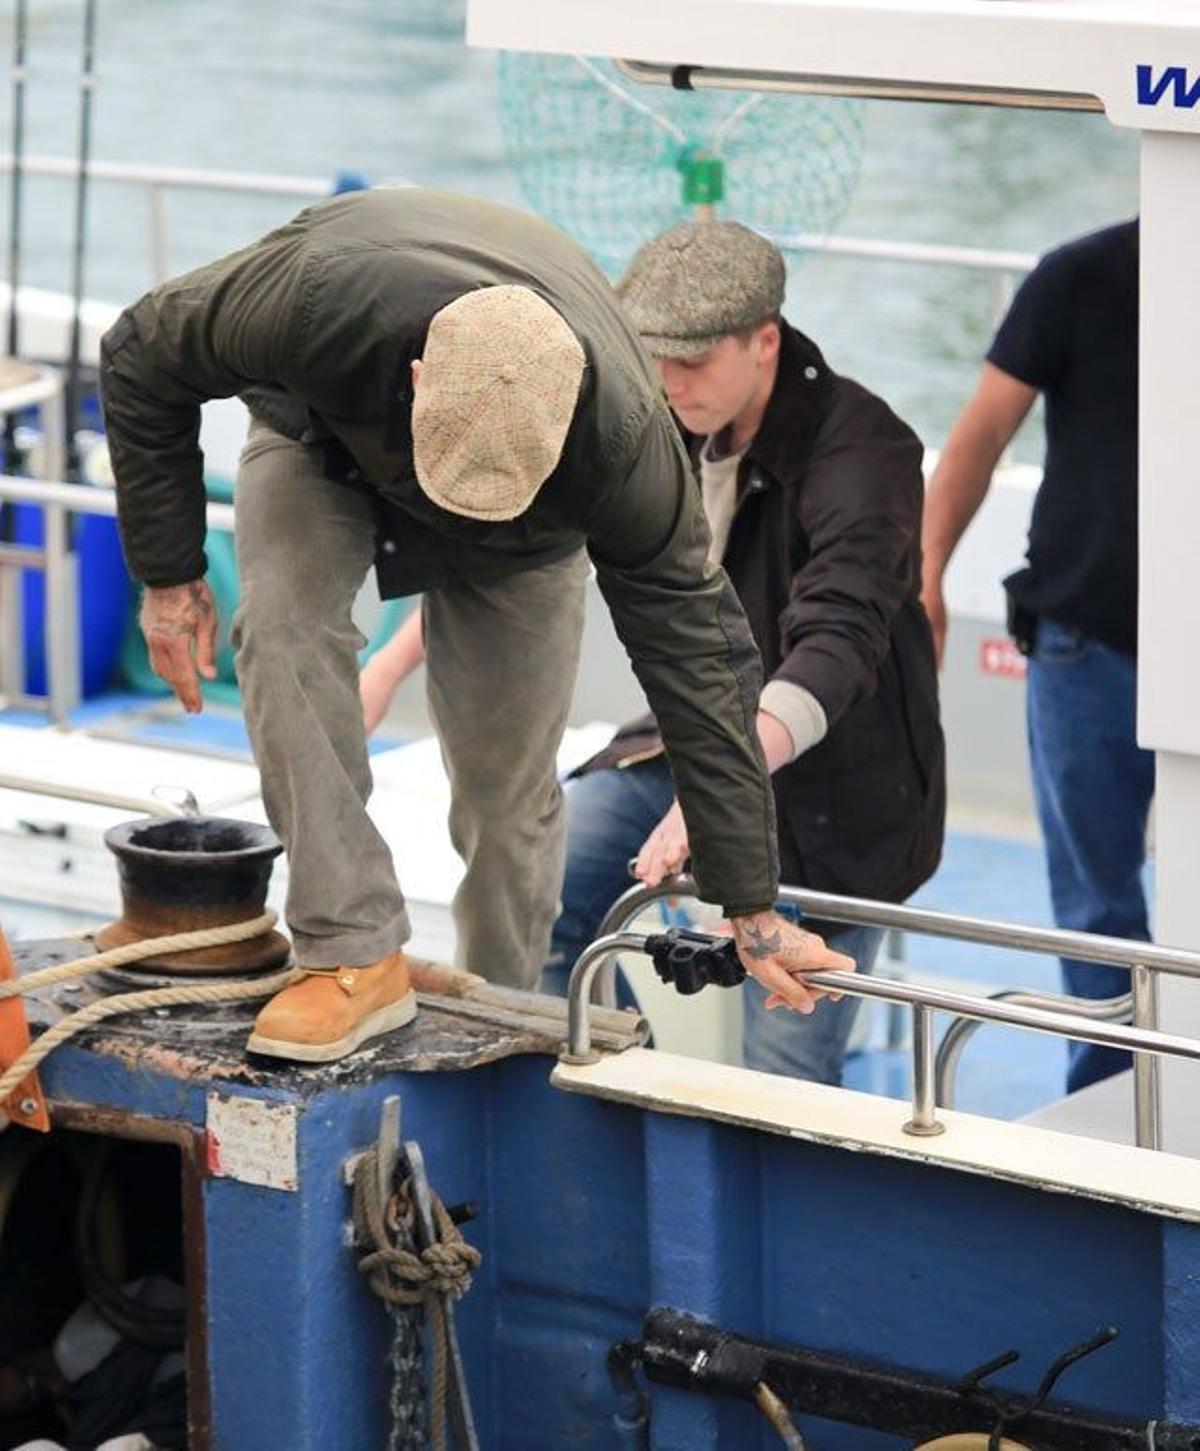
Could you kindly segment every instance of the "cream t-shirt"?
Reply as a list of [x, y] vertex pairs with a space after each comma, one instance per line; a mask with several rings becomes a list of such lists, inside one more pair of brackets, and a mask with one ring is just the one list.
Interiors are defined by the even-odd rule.
[[[715, 564], [723, 561], [738, 503], [738, 472], [748, 443], [735, 452], [722, 452], [722, 444], [727, 441], [726, 434], [710, 435], [705, 441], [700, 454], [700, 476], [702, 501], [712, 537], [709, 558]], [[828, 724], [823, 707], [810, 691], [793, 683], [776, 679], [766, 683], [760, 698], [760, 708], [783, 724], [791, 739], [793, 760], [818, 743], [827, 734]]]

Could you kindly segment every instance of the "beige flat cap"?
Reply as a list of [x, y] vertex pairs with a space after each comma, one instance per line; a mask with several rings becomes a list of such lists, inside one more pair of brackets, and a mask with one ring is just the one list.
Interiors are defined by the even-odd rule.
[[415, 470], [421, 489], [436, 505], [458, 515], [492, 522], [515, 518], [526, 510], [559, 461], [576, 406], [585, 364], [584, 349], [569, 326], [552, 306], [527, 287], [506, 285], [473, 290], [436, 312], [430, 325], [413, 405], [412, 426]]

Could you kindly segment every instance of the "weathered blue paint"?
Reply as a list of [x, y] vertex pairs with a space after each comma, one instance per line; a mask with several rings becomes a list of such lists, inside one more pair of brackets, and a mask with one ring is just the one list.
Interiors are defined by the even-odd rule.
[[[649, 1232], [651, 1263], [650, 1303], [678, 1306], [721, 1326], [758, 1323], [762, 1294], [762, 1250], [757, 1231], [762, 1212], [759, 1138], [702, 1120], [647, 1115], [646, 1140]], [[654, 1447], [753, 1446], [760, 1435], [759, 1418], [751, 1407], [664, 1388], [654, 1394], [653, 1439]]]
[[[1153, 1416], [1162, 1404], [1160, 1225], [1154, 1218], [1078, 1198], [1027, 1189], [949, 1170], [775, 1139], [763, 1145], [764, 1199], [770, 1207], [761, 1232], [768, 1297], [756, 1334], [834, 1353], [905, 1367], [952, 1379], [1014, 1347], [1022, 1359], [992, 1383], [1006, 1389], [1031, 1392], [1052, 1360], [1106, 1323], [1119, 1327], [1120, 1340], [1071, 1370], [1060, 1391], [1063, 1399], [1132, 1417]], [[844, 1445], [851, 1451], [860, 1445], [847, 1431]]]
[[[1005, 1375], [1014, 1388], [1033, 1389], [1049, 1361], [1106, 1322], [1121, 1328], [1121, 1341], [1072, 1371], [1071, 1393], [1104, 1410], [1133, 1415], [1151, 1412], [1161, 1395], [1158, 1317], [1158, 1226], [1155, 1220], [1101, 1204], [910, 1163], [883, 1163], [871, 1156], [775, 1142], [766, 1156], [770, 1201], [781, 1219], [763, 1235], [773, 1302], [765, 1316], [770, 1335], [795, 1324], [797, 1303], [811, 1305], [809, 1344], [839, 1354], [847, 1350], [903, 1365], [918, 1349], [922, 1368], [951, 1379], [1012, 1346], [1022, 1351], [1022, 1364]], [[820, 1246], [822, 1252], [804, 1257], [789, 1251], [796, 1242]], [[923, 1329], [918, 1342], [911, 1336], [914, 1323]]]
[[97, 1054], [81, 1050], [69, 1044], [54, 1052], [40, 1070], [47, 1093], [60, 1101], [107, 1107], [176, 1124], [204, 1125], [206, 1086], [175, 1075], [150, 1071], [128, 1058]]
[[[492, 1446], [518, 1448], [541, 1444], [604, 1451], [613, 1446], [617, 1401], [608, 1380], [605, 1357], [614, 1340], [638, 1336], [647, 1301], [647, 1246], [642, 1145], [643, 1117], [636, 1110], [586, 1099], [578, 1104], [548, 1087], [546, 1059], [509, 1059], [492, 1072], [487, 1131], [475, 1144], [489, 1162], [489, 1218], [493, 1233], [490, 1275], [493, 1297]], [[541, 1442], [542, 1426], [553, 1427], [558, 1440]]]
[[1167, 1221], [1163, 1226], [1162, 1244], [1163, 1256], [1162, 1334], [1163, 1338], [1164, 1418], [1200, 1424], [1200, 1225]]
[[[447, 1203], [476, 1200], [482, 1213], [465, 1231], [486, 1257], [474, 1287], [459, 1309], [460, 1331], [483, 1445], [501, 1451], [604, 1451], [620, 1444], [604, 1357], [613, 1340], [639, 1336], [642, 1314], [652, 1304], [674, 1305], [738, 1333], [953, 1377], [1013, 1346], [1023, 1359], [998, 1379], [1008, 1389], [1030, 1391], [1051, 1359], [1105, 1322], [1120, 1327], [1120, 1340], [1068, 1373], [1062, 1398], [1131, 1417], [1200, 1420], [1200, 1228], [1117, 1207], [905, 1162], [560, 1093], [549, 1086], [546, 1056], [519, 1057], [456, 1073], [393, 1072], [332, 1083], [327, 1075], [293, 1075], [285, 1088], [192, 1076], [159, 1057], [152, 1068], [109, 1046], [100, 1051], [70, 1048], [53, 1055], [43, 1075], [51, 1097], [201, 1127], [207, 1089], [297, 1104], [299, 1193], [210, 1178], [203, 1192], [211, 1398], [218, 1451], [285, 1445], [292, 1451], [356, 1451], [384, 1444], [390, 1321], [362, 1281], [347, 1246], [350, 1199], [342, 1177], [345, 1160], [374, 1139], [384, 1096], [401, 1095], [404, 1136], [420, 1140], [433, 1183]], [[659, 1451], [766, 1451], [778, 1442], [749, 1406], [654, 1388], [650, 1444]], [[879, 1433], [808, 1421], [811, 1444], [846, 1451], [883, 1451], [906, 1443]]]

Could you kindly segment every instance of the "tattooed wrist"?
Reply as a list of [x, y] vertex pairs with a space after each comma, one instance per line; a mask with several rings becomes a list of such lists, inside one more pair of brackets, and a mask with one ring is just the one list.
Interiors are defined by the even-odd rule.
[[777, 918], [772, 913], [762, 913], [749, 917], [733, 919], [732, 925], [737, 945], [752, 960], [764, 960], [778, 953], [782, 947], [782, 938]]

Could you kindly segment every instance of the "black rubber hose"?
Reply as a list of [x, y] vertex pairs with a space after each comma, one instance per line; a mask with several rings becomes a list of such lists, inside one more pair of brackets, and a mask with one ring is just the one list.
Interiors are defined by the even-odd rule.
[[186, 1332], [186, 1310], [145, 1305], [112, 1282], [101, 1269], [95, 1245], [97, 1211], [110, 1155], [110, 1146], [99, 1138], [85, 1156], [76, 1226], [75, 1250], [77, 1267], [88, 1299], [106, 1322], [126, 1339], [140, 1345], [166, 1350], [178, 1349], [183, 1346]]

